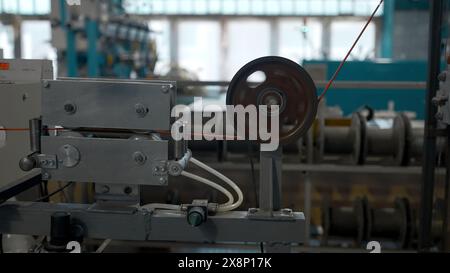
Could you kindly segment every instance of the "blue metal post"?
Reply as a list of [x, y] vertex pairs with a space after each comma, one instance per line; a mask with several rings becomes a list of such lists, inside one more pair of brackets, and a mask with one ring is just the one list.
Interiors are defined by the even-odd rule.
[[99, 37], [98, 24], [95, 20], [88, 19], [86, 23], [86, 29], [88, 44], [87, 60], [88, 68], [88, 76], [91, 77], [98, 77], [99, 75], [99, 65], [100, 61], [99, 59], [100, 57], [97, 50], [97, 45]]
[[60, 6], [61, 26], [66, 33], [66, 40], [67, 46], [66, 50], [67, 72], [67, 77], [78, 77], [78, 63], [77, 59], [76, 40], [76, 35], [75, 31], [71, 29], [68, 25], [68, 14], [66, 6], [66, 0], [60, 0], [59, 3]]
[[381, 58], [393, 58], [393, 43], [394, 31], [395, 9], [395, 0], [385, 0], [384, 3], [383, 27], [382, 29]]

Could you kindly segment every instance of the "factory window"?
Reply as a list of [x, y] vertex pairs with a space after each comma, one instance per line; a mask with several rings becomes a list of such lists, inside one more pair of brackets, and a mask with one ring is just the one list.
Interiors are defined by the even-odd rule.
[[155, 70], [155, 74], [159, 75], [163, 75], [167, 73], [170, 69], [170, 61], [171, 63], [170, 54], [171, 47], [170, 34], [170, 26], [168, 20], [153, 20], [149, 22], [149, 26], [152, 31], [152, 36], [156, 42], [157, 48], [158, 60], [156, 64]]
[[51, 26], [50, 21], [24, 21], [21, 27], [22, 41], [21, 45], [22, 53], [22, 58], [27, 59], [50, 59], [55, 60], [56, 56], [55, 49], [51, 45]]
[[[365, 22], [361, 21], [353, 21], [345, 21], [333, 22], [331, 26], [331, 51], [330, 58], [336, 60], [341, 60], [349, 50], [352, 44], [364, 26]], [[362, 37], [349, 59], [352, 60], [361, 60], [372, 59], [375, 57], [376, 45], [376, 27], [374, 23], [371, 23]]]
[[0, 0], [0, 13], [18, 14], [27, 15], [41, 15], [50, 13], [51, 7], [50, 0]]
[[191, 72], [200, 80], [220, 80], [220, 26], [219, 22], [213, 21], [184, 21], [179, 23], [179, 50], [178, 55], [180, 68], [188, 69]]
[[[279, 55], [300, 63], [306, 60], [319, 60], [323, 59], [342, 60], [353, 42], [363, 27], [364, 21], [357, 19], [348, 19], [337, 21], [312, 17], [297, 18], [265, 19], [238, 19], [230, 17], [222, 20], [209, 19], [187, 20], [172, 19], [154, 20], [150, 22], [158, 47], [158, 61], [155, 72], [159, 75], [166, 75], [170, 70], [171, 76], [178, 77], [180, 72], [192, 79], [208, 80], [230, 80], [235, 73], [247, 62], [262, 56], [273, 55]], [[374, 23], [369, 26], [349, 60], [359, 60], [372, 59], [376, 57], [376, 24]], [[325, 29], [326, 25], [331, 25]]]
[[279, 24], [279, 55], [301, 63], [303, 60], [318, 59], [322, 58], [322, 25], [320, 21], [315, 19], [307, 19], [303, 20], [295, 19], [282, 19]]
[[262, 20], [231, 20], [228, 24], [226, 33], [227, 35], [227, 41], [225, 41], [226, 47], [226, 55], [225, 57], [226, 67], [224, 75], [226, 80], [230, 80], [239, 69], [248, 62], [258, 57], [270, 55], [270, 46], [271, 42], [270, 31], [270, 23]]
[[14, 58], [14, 31], [12, 26], [8, 26], [2, 25], [0, 22], [0, 47], [3, 51], [4, 58], [11, 59], [9, 58]]
[[262, 16], [327, 16], [350, 15], [365, 16], [370, 15], [373, 9], [379, 2], [379, 0], [275, 0], [126, 0], [124, 3], [125, 10], [129, 13], [137, 14], [164, 15], [236, 15], [249, 16], [253, 15]]

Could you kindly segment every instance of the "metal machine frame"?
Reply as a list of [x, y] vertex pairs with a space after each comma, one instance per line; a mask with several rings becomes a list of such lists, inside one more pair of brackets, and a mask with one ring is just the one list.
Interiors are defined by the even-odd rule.
[[188, 224], [186, 210], [174, 211], [152, 209], [140, 206], [139, 185], [166, 186], [170, 176], [178, 176], [187, 166], [190, 154], [185, 143], [178, 143], [170, 138], [163, 138], [156, 132], [169, 130], [173, 121], [170, 117], [176, 94], [176, 82], [138, 81], [121, 81], [90, 79], [61, 79], [56, 81], [42, 80], [42, 119], [34, 119], [30, 121], [31, 154], [24, 156], [20, 166], [25, 170], [42, 169], [42, 179], [69, 182], [95, 182], [97, 203], [91, 204], [58, 204], [31, 202], [6, 202], [0, 205], [0, 234], [19, 234], [49, 236], [55, 236], [54, 218], [64, 213], [71, 225], [79, 230], [82, 238], [140, 241], [171, 241], [201, 243], [265, 243], [269, 252], [288, 252], [292, 244], [302, 244], [304, 240], [305, 218], [303, 213], [281, 208], [281, 148], [274, 152], [262, 152], [261, 157], [260, 208], [220, 213], [210, 212], [204, 223], [196, 227]]

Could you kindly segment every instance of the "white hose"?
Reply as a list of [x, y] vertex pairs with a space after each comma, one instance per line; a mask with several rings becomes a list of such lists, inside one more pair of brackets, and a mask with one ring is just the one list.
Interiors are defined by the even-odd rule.
[[[242, 205], [244, 198], [243, 194], [240, 188], [231, 180], [227, 177], [210, 167], [194, 158], [191, 158], [190, 161], [194, 164], [208, 172], [214, 175], [223, 181], [231, 187], [237, 193], [238, 197], [238, 201], [234, 204], [234, 198], [232, 194], [227, 189], [216, 183], [212, 181], [207, 179], [185, 171], [182, 172], [181, 175], [188, 178], [204, 184], [213, 188], [224, 194], [228, 198], [228, 202], [224, 204], [219, 205], [218, 212], [228, 212], [236, 209]], [[165, 210], [171, 210], [178, 211], [182, 210], [182, 205], [158, 204], [150, 204], [140, 207], [142, 208], [152, 210], [160, 209]]]
[[[220, 212], [225, 212], [234, 210], [241, 206], [243, 202], [244, 198], [243, 194], [240, 188], [231, 180], [230, 179], [219, 172], [192, 157], [190, 161], [194, 164], [208, 172], [214, 175], [229, 185], [236, 192], [238, 196], [238, 200], [236, 203], [232, 204], [226, 204], [222, 206], [218, 207]], [[218, 186], [215, 182], [214, 184]]]
[[234, 202], [234, 198], [232, 194], [226, 189], [220, 185], [214, 182], [209, 180], [185, 171], [184, 171], [180, 174], [183, 176], [194, 180], [207, 185], [219, 191], [225, 195], [228, 199], [228, 202], [222, 205], [219, 206], [221, 207], [227, 207], [233, 204]]

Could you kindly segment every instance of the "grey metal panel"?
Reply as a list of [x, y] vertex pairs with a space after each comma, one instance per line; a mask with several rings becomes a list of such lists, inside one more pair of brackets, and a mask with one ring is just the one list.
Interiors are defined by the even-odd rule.
[[295, 220], [289, 221], [251, 220], [247, 218], [247, 212], [235, 212], [225, 213], [210, 217], [206, 223], [200, 227], [195, 228], [188, 225], [185, 214], [180, 213], [163, 211], [159, 211], [153, 214], [137, 210], [133, 213], [113, 212], [99, 212], [90, 210], [90, 205], [8, 202], [0, 207], [0, 233], [11, 234], [50, 235], [50, 216], [56, 212], [66, 211], [86, 226], [86, 238], [101, 239], [129, 240], [170, 241], [200, 243], [229, 242], [259, 242], [302, 243], [304, 239], [304, 214], [295, 212]]
[[29, 178], [39, 174], [40, 170], [35, 170], [30, 173], [26, 173], [21, 170], [18, 163], [21, 158], [30, 154], [30, 140], [29, 133], [25, 130], [4, 130], [7, 129], [25, 129], [29, 127], [29, 120], [41, 117], [41, 79], [53, 79], [53, 70], [51, 61], [37, 60], [9, 60], [1, 59], [0, 63], [5, 63], [10, 67], [6, 70], [0, 70], [0, 130], [0, 162], [0, 188], [3, 189], [19, 184]]
[[198, 242], [212, 243], [219, 242], [279, 242], [302, 243], [304, 240], [304, 217], [303, 213], [294, 213], [294, 221], [260, 220], [252, 220], [247, 218], [247, 212], [241, 212], [237, 211], [216, 215], [218, 216], [209, 217], [207, 222], [198, 228], [191, 227], [187, 222], [184, 214], [164, 212], [160, 211], [152, 215], [151, 230], [149, 240], [156, 241]]
[[[154, 185], [167, 185], [168, 174], [155, 174], [154, 169], [167, 161], [168, 157], [168, 141], [109, 139], [74, 137], [52, 137], [44, 136], [42, 139], [42, 153], [50, 156], [57, 155], [60, 148], [66, 145], [70, 145], [76, 148], [79, 152], [80, 156], [80, 160], [78, 164], [71, 168], [65, 167], [60, 161], [57, 169], [45, 169], [44, 172], [50, 174], [50, 179], [60, 181], [91, 182], [113, 184]], [[132, 156], [137, 152], [142, 152], [148, 159], [142, 164], [137, 164]], [[64, 160], [60, 156], [57, 161]]]
[[[48, 86], [43, 88], [43, 124], [48, 125], [57, 125], [69, 128], [77, 128], [81, 127], [92, 128], [126, 129], [147, 130], [170, 130], [171, 114], [174, 89], [168, 90], [171, 84], [132, 81], [128, 82], [120, 81], [121, 82], [94, 80], [79, 80], [65, 80], [51, 81]], [[136, 105], [141, 105], [148, 109], [148, 113], [144, 116], [136, 114]], [[67, 104], [74, 104], [76, 109], [75, 113], [67, 113], [63, 107]]]
[[[21, 83], [19, 84], [0, 84], [0, 130], [0, 159], [0, 187], [9, 186], [13, 183], [18, 184], [26, 180], [29, 174], [22, 171], [19, 167], [19, 163], [20, 159], [31, 154], [29, 132], [25, 130], [4, 130], [7, 129], [27, 129], [29, 126], [29, 120], [35, 118], [39, 118], [41, 114], [41, 106], [40, 83]], [[30, 176], [34, 176], [40, 172], [36, 169]]]
[[48, 60], [20, 60], [0, 59], [0, 63], [6, 63], [9, 65], [9, 69], [5, 70], [0, 70], [0, 82], [8, 82], [13, 83], [20, 82], [24, 83], [28, 82], [39, 82], [43, 79], [53, 79], [53, 69], [52, 62]]
[[106, 213], [90, 212], [89, 205], [69, 204], [28, 203], [12, 202], [8, 202], [0, 207], [0, 233], [40, 235], [50, 236], [50, 231], [51, 215], [56, 212], [69, 212], [73, 218], [81, 222], [85, 228], [87, 238], [103, 239], [130, 240], [145, 240], [148, 234], [150, 219], [149, 214], [141, 213]]

